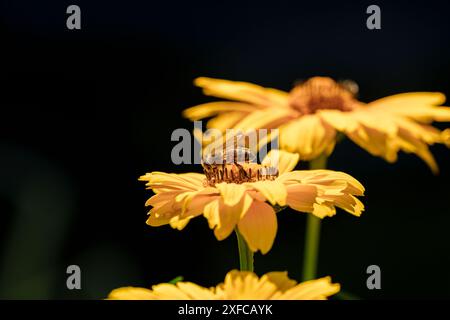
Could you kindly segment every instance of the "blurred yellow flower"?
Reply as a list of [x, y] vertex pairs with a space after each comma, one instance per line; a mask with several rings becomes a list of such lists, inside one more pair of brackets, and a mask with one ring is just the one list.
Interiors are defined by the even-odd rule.
[[283, 150], [299, 153], [302, 160], [312, 160], [322, 154], [329, 155], [334, 149], [337, 132], [341, 132], [373, 155], [382, 157], [389, 162], [396, 162], [398, 150], [415, 154], [425, 161], [434, 173], [438, 172], [438, 167], [427, 146], [436, 143], [449, 143], [449, 137], [429, 124], [434, 121], [450, 121], [450, 108], [440, 106], [445, 100], [445, 95], [437, 92], [418, 92], [404, 93], [386, 97], [366, 104], [357, 100], [351, 91], [328, 77], [314, 77], [294, 87], [289, 93], [269, 88], [264, 88], [254, 84], [201, 77], [195, 80], [196, 85], [202, 87], [205, 94], [234, 101], [224, 101], [208, 103], [189, 108], [184, 111], [184, 116], [194, 121], [213, 117], [208, 123], [208, 128], [216, 128], [223, 131], [228, 128], [247, 130], [265, 128], [280, 128], [280, 146]]
[[[149, 173], [139, 178], [156, 194], [147, 201], [145, 205], [154, 207], [149, 211], [148, 226], [159, 226], [169, 224], [174, 228], [183, 229], [191, 218], [204, 214], [218, 241], [227, 238], [236, 226], [252, 251], [260, 250], [263, 254], [268, 252], [271, 248], [277, 232], [277, 220], [274, 206], [288, 206], [297, 211], [309, 212], [320, 218], [334, 215], [337, 206], [358, 217], [364, 209], [364, 204], [354, 196], [362, 196], [365, 188], [355, 179], [346, 173], [327, 170], [290, 171], [297, 165], [299, 155], [273, 149], [263, 160], [261, 164], [254, 163], [228, 164], [221, 165], [213, 170], [205, 169], [206, 174], [192, 173], [179, 174], [158, 172]], [[269, 171], [276, 162], [277, 172], [273, 175], [260, 173]]]
[[287, 272], [271, 272], [264, 275], [260, 278], [252, 272], [244, 272], [233, 270], [227, 274], [223, 283], [211, 288], [205, 288], [190, 282], [178, 282], [174, 284], [165, 283], [156, 285], [151, 289], [132, 287], [126, 287], [115, 289], [109, 294], [108, 299], [123, 300], [324, 300], [328, 297], [339, 292], [340, 288], [339, 284], [333, 284], [330, 277], [326, 277], [297, 284], [294, 280], [288, 278]]

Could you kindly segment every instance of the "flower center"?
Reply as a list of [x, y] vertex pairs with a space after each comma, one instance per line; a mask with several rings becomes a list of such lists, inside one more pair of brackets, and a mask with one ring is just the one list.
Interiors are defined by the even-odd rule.
[[290, 93], [290, 106], [303, 114], [312, 114], [321, 109], [334, 109], [342, 111], [352, 111], [357, 101], [352, 93], [344, 87], [332, 79], [327, 77], [314, 77], [309, 79], [305, 82], [298, 85], [293, 88]]
[[205, 185], [215, 186], [215, 184], [223, 182], [240, 184], [246, 182], [253, 182], [267, 180], [274, 180], [278, 175], [278, 170], [273, 167], [262, 165], [252, 161], [256, 158], [249, 149], [241, 147], [237, 147], [207, 155], [202, 162], [203, 169], [206, 176]]

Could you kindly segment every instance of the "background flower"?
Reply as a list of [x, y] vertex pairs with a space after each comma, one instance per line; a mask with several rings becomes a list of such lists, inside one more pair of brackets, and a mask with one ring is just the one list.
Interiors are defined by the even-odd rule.
[[333, 284], [330, 277], [326, 277], [297, 284], [295, 280], [289, 279], [286, 272], [271, 272], [264, 275], [260, 278], [255, 274], [251, 272], [244, 272], [233, 270], [226, 275], [224, 282], [212, 288], [207, 289], [190, 282], [178, 282], [174, 284], [165, 283], [153, 286], [152, 289], [139, 288], [135, 287], [126, 287], [115, 289], [109, 294], [108, 299], [119, 300], [324, 300], [328, 297], [339, 292], [340, 287], [339, 284]]
[[439, 107], [445, 100], [445, 95], [437, 92], [416, 92], [399, 94], [376, 100], [367, 104], [358, 101], [352, 92], [330, 78], [322, 77], [314, 77], [294, 87], [289, 93], [270, 88], [264, 88], [254, 84], [201, 77], [195, 80], [195, 84], [203, 88], [203, 92], [207, 95], [233, 100], [208, 103], [186, 109], [183, 114], [192, 121], [212, 117], [207, 124], [209, 128], [225, 129], [234, 128], [243, 130], [280, 128], [280, 147], [285, 150], [299, 153], [302, 160], [312, 160], [324, 153], [328, 155], [333, 151], [336, 141], [336, 136], [339, 131], [373, 155], [382, 157], [389, 162], [396, 162], [398, 150], [415, 154], [425, 161], [434, 173], [438, 172], [438, 167], [427, 145], [446, 142], [446, 136], [429, 124], [434, 121], [450, 121], [450, 107]]

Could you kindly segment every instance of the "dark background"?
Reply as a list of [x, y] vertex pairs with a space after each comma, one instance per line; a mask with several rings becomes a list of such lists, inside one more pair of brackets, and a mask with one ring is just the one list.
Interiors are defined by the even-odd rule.
[[[187, 280], [211, 287], [222, 280], [227, 271], [238, 267], [237, 244], [233, 235], [221, 242], [216, 241], [204, 218], [194, 219], [181, 233], [168, 227], [153, 228], [146, 225], [145, 200], [151, 195], [137, 179], [142, 174], [156, 170], [172, 172], [201, 171], [200, 166], [176, 166], [171, 163], [171, 132], [177, 128], [192, 129], [192, 124], [181, 117], [181, 109], [211, 100], [191, 84], [198, 75], [253, 82], [289, 91], [294, 81], [316, 75], [355, 80], [360, 85], [360, 99], [367, 102], [391, 94], [409, 91], [440, 91], [450, 96], [450, 7], [447, 1], [352, 2], [348, 1], [235, 2], [231, 1], [121, 1], [2, 1], [1, 9], [0, 168], [0, 298], [104, 298], [112, 288], [127, 285], [149, 286], [182, 275]], [[441, 168], [440, 176], [434, 176], [416, 156], [401, 154], [397, 163], [392, 165], [371, 156], [347, 140], [338, 145], [329, 162], [331, 168], [349, 172], [367, 187], [366, 211], [359, 219], [341, 211], [334, 218], [324, 219], [319, 274], [332, 276], [345, 290], [362, 298], [377, 299], [406, 298], [450, 298], [449, 207], [450, 150], [443, 146], [433, 146], [432, 150]], [[288, 210], [279, 213], [279, 230], [274, 247], [266, 256], [255, 255], [257, 274], [277, 270], [288, 270], [291, 278], [300, 279], [305, 215]], [[80, 265], [82, 272], [82, 290], [69, 291], [66, 287], [66, 267], [72, 264]], [[382, 290], [369, 291], [366, 287], [366, 267], [372, 264], [380, 265], [382, 273]], [[382, 29], [373, 31], [366, 29], [366, 7], [378, 3], [382, 13]], [[81, 6], [81, 30], [67, 30], [66, 9], [71, 3]]]

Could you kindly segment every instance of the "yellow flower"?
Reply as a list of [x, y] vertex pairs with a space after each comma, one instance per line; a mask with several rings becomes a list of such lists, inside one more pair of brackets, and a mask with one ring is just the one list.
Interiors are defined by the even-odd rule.
[[227, 274], [223, 283], [211, 288], [205, 288], [190, 282], [178, 282], [174, 284], [165, 283], [156, 285], [151, 289], [132, 287], [126, 287], [115, 289], [109, 294], [108, 299], [123, 300], [324, 300], [328, 297], [339, 292], [340, 288], [339, 284], [333, 284], [330, 277], [326, 277], [297, 284], [295, 280], [289, 279], [286, 272], [271, 272], [264, 275], [260, 278], [252, 272], [244, 272], [233, 270]]
[[[233, 164], [218, 167], [219, 172], [212, 174], [205, 169], [206, 174], [192, 173], [179, 174], [158, 172], [148, 173], [140, 178], [156, 194], [147, 201], [145, 205], [154, 207], [149, 211], [148, 226], [159, 226], [168, 224], [181, 231], [192, 218], [203, 214], [218, 240], [224, 240], [237, 227], [253, 252], [259, 250], [264, 254], [268, 252], [272, 246], [277, 232], [277, 217], [273, 206], [288, 206], [297, 211], [309, 212], [321, 218], [334, 215], [336, 206], [356, 216], [360, 215], [364, 209], [363, 203], [354, 196], [363, 196], [364, 187], [355, 179], [346, 173], [327, 170], [290, 171], [297, 165], [299, 155], [273, 149], [264, 159], [261, 165], [255, 163]], [[276, 162], [278, 170], [276, 175], [255, 174], [258, 168], [267, 169]], [[242, 180], [242, 170], [247, 180]]]
[[382, 157], [389, 162], [396, 162], [398, 150], [415, 154], [425, 161], [434, 173], [438, 172], [438, 167], [427, 146], [436, 143], [449, 143], [448, 132], [444, 134], [429, 124], [434, 121], [450, 121], [450, 108], [440, 106], [445, 100], [445, 95], [437, 92], [415, 92], [398, 94], [380, 99], [367, 104], [358, 101], [350, 91], [330, 78], [322, 77], [314, 77], [297, 86], [289, 93], [248, 83], [206, 78], [195, 79], [195, 84], [203, 88], [204, 94], [236, 101], [224, 101], [208, 103], [186, 109], [183, 114], [192, 121], [212, 117], [207, 127], [222, 130], [229, 128], [245, 130], [267, 128], [280, 128], [280, 146], [283, 150], [299, 153], [302, 160], [311, 160], [323, 153], [329, 155], [334, 149], [337, 132], [341, 132], [373, 155]]

